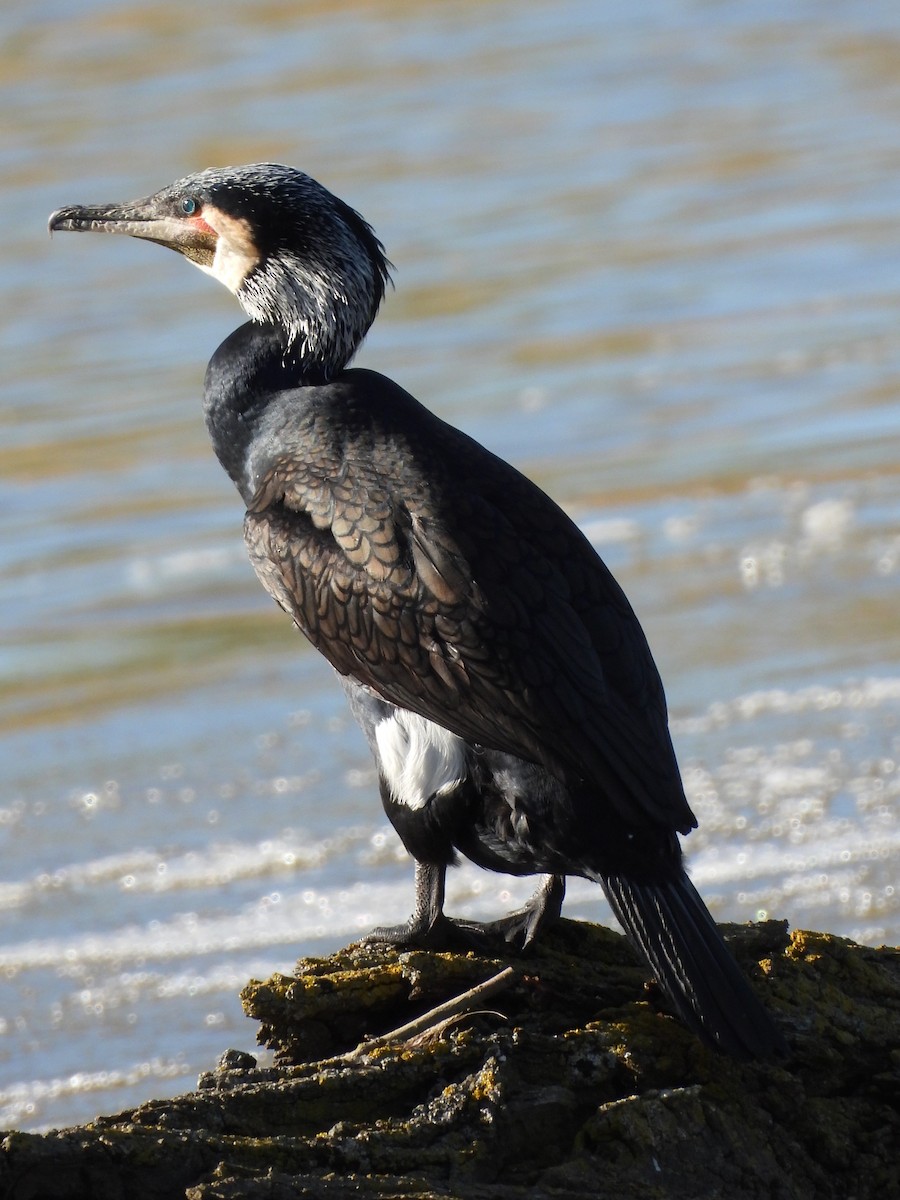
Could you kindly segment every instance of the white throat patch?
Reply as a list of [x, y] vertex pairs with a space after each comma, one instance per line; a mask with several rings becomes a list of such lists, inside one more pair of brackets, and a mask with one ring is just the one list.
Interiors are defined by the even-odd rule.
[[202, 219], [217, 233], [216, 244], [213, 261], [210, 265], [196, 264], [205, 272], [213, 276], [235, 295], [251, 271], [258, 265], [260, 256], [253, 239], [250, 224], [242, 218], [231, 217], [211, 206], [204, 206]]
[[466, 776], [464, 740], [439, 725], [406, 710], [396, 709], [390, 717], [378, 723], [375, 733], [381, 768], [394, 800], [413, 809], [422, 809], [433, 795], [447, 792], [460, 784]]

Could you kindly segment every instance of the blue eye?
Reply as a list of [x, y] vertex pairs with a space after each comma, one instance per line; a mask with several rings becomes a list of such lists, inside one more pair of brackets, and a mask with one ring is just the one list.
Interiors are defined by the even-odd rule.
[[181, 210], [186, 215], [194, 215], [198, 210], [198, 202], [193, 197], [185, 197], [181, 202]]

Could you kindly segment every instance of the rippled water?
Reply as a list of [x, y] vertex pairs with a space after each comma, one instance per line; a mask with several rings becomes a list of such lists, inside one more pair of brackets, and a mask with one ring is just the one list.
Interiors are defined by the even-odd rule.
[[[743, 920], [764, 912], [873, 942], [898, 941], [900, 471], [900, 331], [900, 12], [886, 0], [862, 4], [649, 1], [624, 7], [582, 2], [417, 3], [152, 5], [10, 0], [0, 15], [3, 402], [0, 406], [0, 1126], [57, 1126], [190, 1086], [226, 1046], [251, 1047], [254, 1034], [235, 998], [243, 982], [409, 912], [412, 874], [379, 812], [369, 760], [329, 670], [292, 632], [256, 584], [242, 550], [240, 502], [210, 453], [198, 406], [203, 367], [218, 341], [242, 319], [231, 298], [173, 255], [117, 239], [45, 238], [46, 214], [62, 203], [135, 197], [204, 165], [274, 158], [302, 166], [366, 214], [388, 247], [398, 281], [361, 356], [534, 476], [575, 514], [619, 577], [643, 619], [665, 678], [689, 795], [702, 826], [688, 841], [694, 877], [718, 917]], [[453, 911], [496, 914], [530, 885], [461, 868], [450, 883]], [[575, 884], [567, 911], [606, 919], [596, 888]]]

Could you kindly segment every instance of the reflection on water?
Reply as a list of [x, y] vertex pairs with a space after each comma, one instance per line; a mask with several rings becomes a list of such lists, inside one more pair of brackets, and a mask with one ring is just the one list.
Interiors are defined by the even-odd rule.
[[[407, 913], [411, 873], [380, 815], [370, 763], [327, 666], [300, 642], [254, 582], [240, 542], [241, 505], [210, 453], [198, 406], [203, 367], [216, 343], [242, 319], [231, 298], [173, 256], [114, 239], [46, 239], [45, 216], [61, 203], [135, 197], [204, 165], [272, 158], [304, 166], [373, 221], [396, 266], [396, 285], [361, 357], [524, 468], [572, 510], [622, 581], [644, 621], [666, 681], [689, 795], [702, 824], [688, 842], [694, 876], [718, 916], [741, 920], [763, 912], [874, 942], [897, 940], [900, 647], [896, 615], [900, 546], [897, 138], [900, 121], [900, 16], [886, 0], [859, 7], [653, 0], [627, 9], [577, 2], [304, 5], [225, 2], [198, 18], [197, 7], [13, 1], [0, 16], [0, 85], [8, 135], [3, 144], [3, 403], [0, 407], [0, 715], [0, 910], [0, 1125], [58, 1125], [186, 1087], [226, 1046], [253, 1041], [235, 998], [243, 981]], [[453, 910], [486, 915], [516, 902], [530, 885], [461, 868], [450, 884]], [[568, 904], [573, 915], [604, 917], [595, 888], [576, 883]]]

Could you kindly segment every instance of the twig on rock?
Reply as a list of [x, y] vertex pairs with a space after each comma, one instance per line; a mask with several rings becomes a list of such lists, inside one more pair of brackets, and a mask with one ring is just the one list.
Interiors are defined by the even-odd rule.
[[514, 968], [507, 967], [496, 975], [455, 997], [439, 1005], [404, 1025], [377, 1037], [368, 1039], [343, 1056], [347, 1061], [363, 1057], [374, 1049], [395, 1042], [408, 1042], [435, 1027], [480, 1005], [489, 997], [511, 986], [519, 976]]

